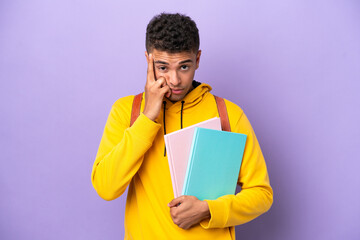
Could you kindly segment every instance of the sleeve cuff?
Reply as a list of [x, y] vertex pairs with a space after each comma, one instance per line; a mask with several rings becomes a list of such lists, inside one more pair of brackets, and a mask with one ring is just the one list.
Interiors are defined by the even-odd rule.
[[136, 136], [146, 142], [152, 144], [158, 132], [161, 127], [161, 125], [151, 120], [145, 115], [141, 112], [139, 116], [129, 130], [131, 132]]
[[219, 200], [204, 200], [208, 203], [210, 214], [211, 214], [211, 218], [206, 220], [203, 220], [200, 224], [204, 229], [215, 228], [223, 228], [225, 225], [227, 217], [227, 210], [223, 201]]

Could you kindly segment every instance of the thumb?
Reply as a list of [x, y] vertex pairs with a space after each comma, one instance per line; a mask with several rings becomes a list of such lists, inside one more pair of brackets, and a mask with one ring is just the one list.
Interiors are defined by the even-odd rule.
[[166, 96], [168, 99], [171, 95], [172, 93], [170, 88], [169, 90], [166, 94]]
[[175, 207], [179, 205], [184, 201], [184, 197], [182, 196], [174, 199], [169, 203], [168, 202], [168, 207], [173, 208], [171, 207]]

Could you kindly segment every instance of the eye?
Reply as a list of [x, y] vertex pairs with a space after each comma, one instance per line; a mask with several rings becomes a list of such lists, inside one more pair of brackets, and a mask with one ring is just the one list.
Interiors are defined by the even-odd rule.
[[164, 66], [160, 66], [158, 67], [159, 71], [166, 71], [168, 69]]
[[189, 68], [190, 67], [186, 65], [182, 65], [181, 68], [183, 70], [188, 70]]

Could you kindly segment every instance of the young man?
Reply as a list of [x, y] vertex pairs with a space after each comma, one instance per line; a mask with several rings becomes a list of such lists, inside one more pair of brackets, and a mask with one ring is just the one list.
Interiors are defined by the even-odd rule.
[[173, 191], [164, 142], [164, 134], [219, 116], [214, 96], [210, 93], [211, 87], [207, 84], [193, 81], [195, 70], [199, 67], [200, 57], [198, 30], [195, 23], [189, 17], [178, 14], [160, 14], [152, 19], [148, 25], [146, 36], [146, 57], [148, 64], [147, 77], [140, 115], [131, 127], [130, 124], [131, 113], [134, 96], [123, 97], [116, 101], [110, 112], [92, 171], [92, 183], [99, 195], [106, 200], [112, 200], [122, 195], [129, 184], [125, 215], [125, 239], [235, 239], [234, 226], [250, 221], [268, 210], [272, 204], [273, 196], [264, 159], [260, 147], [250, 123], [241, 109], [232, 102], [225, 100], [227, 110], [232, 131], [248, 135], [238, 182], [243, 189], [236, 195], [227, 195], [214, 200], [199, 201], [195, 196], [184, 196], [174, 199]]

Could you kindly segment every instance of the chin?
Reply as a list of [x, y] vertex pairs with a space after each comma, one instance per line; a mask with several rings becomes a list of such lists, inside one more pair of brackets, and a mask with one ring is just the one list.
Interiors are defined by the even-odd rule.
[[189, 90], [185, 92], [187, 93], [185, 95], [184, 93], [180, 95], [173, 94], [172, 93], [168, 99], [173, 102], [175, 102], [183, 100], [185, 97], [190, 91]]
[[183, 98], [186, 96], [180, 95], [171, 95], [168, 99], [173, 102], [175, 102], [183, 100]]

